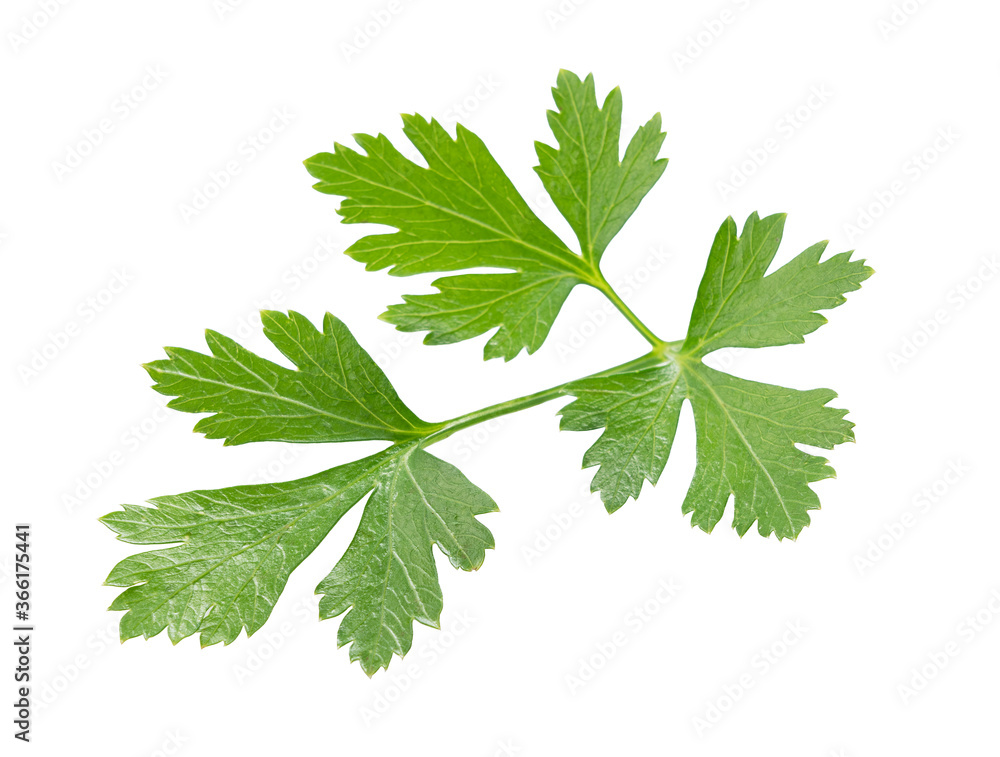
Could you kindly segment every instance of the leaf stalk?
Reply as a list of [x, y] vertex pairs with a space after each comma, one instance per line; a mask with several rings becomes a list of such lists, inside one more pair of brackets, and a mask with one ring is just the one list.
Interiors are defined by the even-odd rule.
[[542, 404], [551, 400], [568, 395], [573, 384], [585, 379], [600, 378], [656, 366], [664, 362], [664, 358], [653, 351], [631, 361], [527, 395], [502, 402], [462, 415], [438, 424], [433, 432], [424, 437], [419, 443], [419, 447], [425, 447], [442, 440], [466, 428]]

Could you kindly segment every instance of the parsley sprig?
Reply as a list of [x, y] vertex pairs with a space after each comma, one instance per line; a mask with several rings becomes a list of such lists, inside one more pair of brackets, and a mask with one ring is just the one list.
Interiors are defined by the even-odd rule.
[[560, 398], [574, 398], [560, 409], [561, 429], [603, 432], [582, 460], [610, 513], [639, 496], [645, 481], [655, 484], [666, 465], [684, 402], [690, 402], [696, 423], [697, 469], [681, 510], [709, 533], [733, 500], [733, 526], [742, 536], [755, 524], [760, 535], [795, 539], [820, 504], [809, 484], [835, 474], [825, 459], [801, 450], [799, 445], [829, 449], [853, 438], [853, 424], [828, 403], [837, 395], [826, 388], [804, 391], [746, 380], [709, 368], [702, 358], [723, 347], [755, 348], [796, 343], [826, 322], [819, 312], [839, 306], [873, 271], [846, 252], [823, 259], [826, 243], [815, 244], [772, 272], [786, 217], [750, 215], [741, 230], [728, 217], [713, 241], [686, 334], [673, 342], [662, 339], [644, 325], [603, 276], [600, 265], [609, 245], [665, 170], [660, 116], [649, 118], [620, 153], [622, 99], [616, 88], [599, 105], [593, 80], [562, 71], [553, 92], [557, 108], [547, 114], [557, 145], [537, 143], [537, 175], [578, 239], [575, 252], [534, 214], [479, 138], [460, 125], [454, 138], [434, 120], [404, 115], [404, 133], [427, 163], [411, 162], [384, 136], [356, 135], [362, 153], [341, 145], [305, 161], [318, 191], [343, 197], [338, 210], [345, 223], [379, 223], [396, 231], [362, 237], [345, 252], [369, 268], [403, 276], [438, 271], [434, 292], [406, 296], [381, 316], [402, 331], [426, 331], [425, 344], [448, 344], [490, 333], [484, 357], [509, 359], [538, 350], [572, 289], [590, 285], [605, 295], [651, 346], [647, 353], [619, 366], [447, 420], [430, 423], [415, 416], [342, 321], [327, 313], [320, 329], [299, 313], [263, 312], [264, 333], [293, 367], [266, 360], [217, 332], [207, 331], [208, 354], [174, 347], [146, 368], [172, 408], [204, 415], [194, 429], [225, 443], [386, 441], [390, 445], [374, 455], [292, 482], [189, 492], [150, 500], [152, 507], [129, 505], [101, 519], [126, 542], [170, 546], [130, 556], [114, 567], [106, 583], [125, 588], [110, 608], [124, 611], [121, 638], [167, 633], [174, 642], [197, 633], [205, 646], [254, 633], [266, 622], [290, 575], [352, 506], [365, 501], [360, 525], [348, 550], [318, 586], [320, 618], [344, 615], [337, 638], [369, 676], [411, 647], [413, 620], [437, 628], [443, 604], [433, 551], [435, 544], [457, 569], [476, 570], [495, 543], [478, 517], [498, 509], [494, 501], [453, 466], [429, 453], [426, 448], [467, 427]]

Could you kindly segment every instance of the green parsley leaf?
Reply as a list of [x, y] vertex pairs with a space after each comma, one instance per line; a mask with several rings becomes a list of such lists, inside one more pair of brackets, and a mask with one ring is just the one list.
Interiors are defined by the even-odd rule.
[[541, 345], [570, 289], [590, 276], [586, 264], [535, 216], [479, 138], [459, 124], [455, 139], [436, 121], [404, 115], [404, 132], [428, 163], [425, 169], [400, 154], [385, 136], [354, 135], [365, 156], [337, 143], [333, 153], [321, 153], [304, 162], [308, 170], [319, 182], [313, 186], [319, 191], [346, 197], [338, 211], [346, 223], [378, 223], [395, 227], [399, 232], [363, 237], [346, 251], [372, 271], [389, 267], [394, 276], [485, 267], [508, 269], [516, 273], [446, 277], [433, 282], [442, 293], [404, 298], [406, 304], [393, 306], [381, 317], [405, 331], [429, 330], [428, 343], [445, 344], [476, 336], [499, 326], [485, 348], [486, 357], [512, 358], [524, 347], [531, 353]]
[[755, 212], [746, 221], [742, 235], [737, 236], [737, 226], [731, 217], [724, 222], [714, 240], [691, 319], [683, 352], [701, 357], [724, 347], [764, 347], [804, 342], [804, 336], [828, 322], [815, 311], [835, 308], [845, 302], [844, 294], [858, 289], [873, 271], [860, 260], [850, 260], [850, 252], [841, 253], [819, 262], [828, 242], [816, 243], [770, 275], [764, 276], [776, 253], [783, 233], [785, 214], [776, 214], [760, 220]]
[[405, 655], [412, 643], [412, 619], [438, 629], [443, 600], [431, 547], [436, 543], [455, 567], [468, 571], [481, 567], [487, 550], [494, 547], [493, 535], [474, 517], [498, 510], [493, 500], [451, 465], [418, 448], [405, 451], [380, 470], [375, 491], [368, 501], [356, 536], [342, 559], [316, 589], [323, 595], [319, 609], [321, 618], [334, 617], [353, 607], [341, 623], [338, 636], [338, 645], [352, 644], [349, 655], [370, 675], [389, 664], [392, 654]]
[[622, 106], [621, 90], [616, 87], [608, 95], [602, 107], [598, 107], [593, 76], [589, 74], [583, 82], [574, 74], [564, 70], [559, 73], [556, 86], [552, 91], [559, 111], [548, 111], [548, 122], [559, 144], [559, 150], [536, 141], [536, 150], [540, 165], [535, 169], [555, 204], [577, 235], [584, 258], [597, 263], [612, 239], [621, 229], [666, 168], [667, 159], [656, 159], [666, 135], [661, 130], [660, 114], [656, 114], [636, 132], [628, 146], [623, 160], [619, 159]]
[[571, 384], [570, 391], [577, 399], [560, 410], [562, 430], [583, 431], [605, 428], [604, 433], [586, 453], [583, 460], [584, 468], [601, 465], [593, 480], [592, 491], [599, 491], [609, 513], [619, 509], [630, 498], [637, 499], [645, 479], [655, 484], [666, 463], [672, 444], [685, 394], [679, 367], [673, 363], [638, 371], [578, 381]]
[[153, 636], [166, 629], [173, 642], [200, 632], [202, 646], [233, 641], [245, 627], [249, 636], [264, 624], [292, 572], [316, 547], [344, 513], [370, 493], [355, 540], [321, 586], [320, 618], [334, 617], [353, 607], [340, 626], [339, 645], [351, 643], [351, 660], [359, 660], [368, 675], [389, 664], [393, 652], [403, 656], [412, 643], [412, 620], [437, 627], [443, 603], [432, 548], [435, 543], [456, 568], [478, 570], [494, 537], [475, 517], [498, 509], [493, 500], [448, 464], [418, 446], [443, 425], [420, 422], [403, 404], [385, 376], [341, 321], [328, 314], [321, 333], [301, 314], [264, 311], [262, 317], [267, 337], [299, 370], [279, 367], [212, 331], [207, 337], [213, 356], [169, 348], [170, 359], [147, 366], [161, 392], [177, 395], [170, 405], [191, 412], [216, 412], [195, 428], [234, 444], [258, 440], [341, 441], [356, 439], [406, 440], [367, 458], [289, 483], [193, 492], [151, 500], [152, 507], [127, 505], [101, 519], [125, 541], [138, 544], [181, 544], [125, 558], [113, 570], [105, 583], [126, 588], [110, 609], [127, 611], [121, 622], [121, 639]]
[[453, 138], [438, 122], [404, 115], [404, 133], [427, 163], [424, 167], [403, 156], [385, 136], [355, 136], [364, 154], [340, 145], [305, 161], [319, 191], [344, 197], [339, 209], [345, 223], [375, 223], [396, 230], [360, 238], [347, 252], [368, 267], [398, 275], [461, 272], [435, 281], [433, 294], [407, 296], [381, 316], [404, 331], [426, 331], [428, 344], [452, 343], [491, 332], [484, 355], [508, 359], [541, 346], [570, 291], [580, 283], [598, 288], [651, 345], [649, 353], [616, 367], [432, 424], [417, 418], [342, 322], [327, 313], [321, 331], [299, 313], [262, 312], [265, 336], [294, 368], [263, 358], [217, 332], [206, 332], [210, 355], [176, 347], [146, 368], [173, 409], [206, 415], [194, 428], [229, 445], [260, 441], [315, 442], [382, 440], [392, 444], [374, 455], [293, 482], [197, 491], [150, 500], [150, 506], [127, 505], [101, 519], [125, 542], [161, 547], [128, 557], [115, 565], [106, 583], [124, 589], [110, 608], [123, 611], [121, 639], [167, 633], [173, 642], [197, 634], [204, 646], [252, 634], [266, 622], [290, 576], [350, 508], [365, 500], [359, 528], [345, 553], [317, 588], [321, 619], [343, 615], [337, 639], [369, 676], [412, 647], [413, 621], [438, 628], [443, 605], [434, 545], [459, 569], [476, 570], [495, 543], [477, 517], [498, 509], [493, 500], [451, 465], [429, 454], [424, 448], [466, 428], [562, 397], [576, 398], [560, 410], [564, 430], [603, 430], [584, 458], [584, 467], [598, 466], [591, 485], [611, 512], [638, 496], [646, 480], [655, 485], [666, 465], [685, 400], [692, 405], [697, 436], [695, 474], [682, 508], [693, 524], [711, 532], [733, 500], [733, 526], [742, 537], [756, 522], [759, 534], [795, 539], [820, 504], [810, 485], [835, 474], [824, 459], [799, 449], [800, 445], [829, 449], [854, 437], [845, 411], [827, 406], [836, 395], [828, 389], [800, 391], [738, 378], [707, 367], [701, 359], [722, 347], [752, 348], [797, 343], [826, 321], [818, 312], [838, 306], [873, 272], [846, 252], [821, 260], [827, 243], [816, 244], [768, 275], [782, 236], [784, 215], [748, 218], [741, 235], [730, 217], [715, 237], [684, 340], [666, 342], [651, 331], [611, 287], [599, 269], [606, 248], [662, 174], [667, 161], [657, 157], [664, 138], [658, 114], [637, 130], [621, 157], [621, 94], [615, 88], [599, 107], [593, 78], [562, 71], [552, 92], [557, 109], [547, 114], [558, 147], [536, 143], [538, 176], [578, 238], [579, 255], [535, 216], [478, 137], [459, 125]]
[[391, 305], [381, 318], [405, 332], [428, 331], [423, 343], [431, 345], [449, 344], [478, 336], [499, 325], [499, 329], [488, 341], [484, 349], [485, 359], [500, 357], [510, 360], [526, 347], [530, 355], [541, 346], [570, 291], [580, 282], [577, 278], [556, 272], [537, 273], [474, 274], [446, 277], [433, 281], [440, 293], [427, 295], [403, 295], [404, 304]]
[[580, 283], [602, 288], [605, 284], [597, 266], [602, 253], [664, 169], [667, 161], [655, 159], [663, 140], [657, 115], [638, 131], [620, 162], [621, 96], [617, 88], [608, 96], [603, 109], [597, 107], [592, 76], [583, 81], [563, 71], [553, 92], [561, 112], [548, 115], [561, 149], [537, 144], [542, 182], [579, 237], [582, 256], [571, 251], [531, 210], [477, 135], [459, 124], [453, 139], [439, 123], [415, 115], [403, 117], [405, 135], [428, 163], [425, 168], [404, 157], [385, 136], [354, 135], [365, 155], [337, 143], [333, 153], [320, 153], [304, 162], [319, 192], [345, 197], [338, 210], [345, 223], [377, 223], [394, 227], [398, 232], [363, 237], [346, 251], [370, 270], [387, 269], [393, 276], [483, 268], [507, 269], [507, 273], [478, 273], [444, 277], [432, 282], [438, 293], [404, 296], [404, 303], [390, 306], [381, 317], [403, 331], [427, 331], [426, 344], [449, 344], [496, 330], [484, 348], [484, 357], [511, 359], [524, 349], [531, 354], [541, 346], [570, 291]]
[[370, 490], [386, 453], [380, 454], [289, 483], [240, 486], [161, 497], [149, 501], [154, 507], [129, 505], [100, 519], [124, 541], [135, 544], [167, 544], [180, 541], [180, 545], [129, 556], [116, 565], [106, 580], [106, 585], [128, 587], [108, 609], [128, 611], [121, 619], [120, 634], [123, 641], [141, 635], [148, 639], [166, 629], [173, 643], [200, 632], [202, 646], [233, 641], [244, 627], [250, 636], [264, 624], [293, 570], [316, 548], [336, 522]]
[[420, 419], [403, 403], [380, 368], [359, 345], [343, 322], [327, 313], [322, 334], [302, 314], [261, 311], [265, 335], [299, 370], [292, 370], [255, 355], [227, 337], [210, 330], [205, 333], [212, 356], [181, 348], [165, 348], [169, 358], [145, 365], [157, 392], [175, 397], [167, 407], [191, 413], [215, 413], [197, 423], [194, 429], [212, 439], [223, 438], [227, 446], [259, 441], [332, 442], [359, 440], [399, 441], [421, 437], [435, 428]]
[[291, 574], [349, 509], [371, 491], [357, 535], [345, 555], [319, 587], [321, 618], [332, 618], [353, 606], [340, 627], [339, 646], [352, 642], [351, 660], [359, 660], [368, 676], [388, 665], [393, 652], [403, 656], [412, 644], [412, 620], [438, 628], [443, 604], [432, 548], [436, 543], [455, 567], [470, 571], [480, 568], [494, 538], [475, 516], [498, 510], [494, 502], [453, 467], [410, 442], [298, 481], [195, 492], [150, 500], [153, 508], [129, 505], [100, 519], [125, 541], [138, 544], [182, 543], [177, 546], [130, 556], [114, 567], [105, 584], [127, 588], [109, 609], [126, 611], [120, 626], [122, 641], [137, 636], [152, 637], [166, 629], [173, 643], [199, 632], [202, 646], [233, 642], [244, 628], [250, 636], [264, 624]]
[[687, 393], [694, 410], [697, 439], [697, 462], [694, 477], [681, 511], [692, 514], [692, 523], [709, 533], [719, 521], [732, 494], [735, 504], [734, 527], [742, 537], [755, 521], [762, 537], [773, 533], [779, 538], [796, 538], [802, 528], [811, 522], [807, 511], [820, 508], [819, 499], [808, 484], [836, 475], [825, 459], [803, 452], [794, 445], [804, 444], [827, 449], [854, 439], [853, 424], [843, 418], [847, 411], [825, 406], [837, 393], [827, 389], [803, 391], [749, 381], [714, 370], [695, 360], [684, 365]]
[[819, 500], [808, 484], [835, 475], [824, 459], [803, 452], [794, 445], [804, 444], [827, 449], [853, 439], [853, 424], [844, 419], [845, 411], [825, 406], [836, 394], [824, 388], [805, 392], [736, 378], [703, 365], [701, 357], [723, 346], [757, 347], [798, 342], [826, 321], [814, 312], [844, 303], [843, 293], [857, 289], [872, 271], [846, 253], [818, 262], [826, 243], [815, 245], [769, 276], [764, 274], [775, 256], [784, 222], [783, 214], [761, 219], [752, 214], [738, 239], [732, 219], [727, 219], [716, 238], [694, 308], [688, 337], [662, 366], [573, 382], [568, 391], [578, 399], [561, 409], [561, 427], [568, 430], [606, 429], [584, 457], [584, 467], [600, 466], [592, 482], [610, 512], [639, 495], [644, 479], [655, 485], [669, 457], [683, 400], [691, 400], [697, 429], [697, 466], [682, 512], [693, 513], [691, 522], [709, 532], [718, 523], [731, 496], [734, 500], [734, 526], [741, 536], [756, 522], [760, 535], [794, 539], [809, 520], [808, 511], [819, 508]]

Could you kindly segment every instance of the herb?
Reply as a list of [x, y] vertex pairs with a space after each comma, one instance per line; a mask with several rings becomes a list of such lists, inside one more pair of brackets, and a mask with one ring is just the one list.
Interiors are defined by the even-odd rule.
[[426, 331], [426, 344], [453, 343], [492, 331], [484, 356], [508, 359], [540, 348], [571, 289], [582, 284], [600, 290], [650, 343], [648, 354], [599, 373], [442, 422], [421, 421], [402, 401], [388, 379], [340, 320], [327, 313], [321, 332], [300, 313], [262, 312], [265, 335], [295, 368], [261, 358], [219, 333], [206, 332], [211, 355], [177, 348], [145, 367], [175, 410], [208, 414], [194, 429], [229, 445], [261, 441], [314, 442], [386, 440], [391, 446], [369, 457], [297, 481], [193, 492], [151, 500], [152, 507], [127, 505], [101, 519], [127, 543], [176, 545], [127, 557], [114, 568], [106, 583], [125, 588], [110, 608], [123, 611], [121, 638], [151, 637], [165, 630], [174, 642], [198, 633], [203, 646], [253, 633], [265, 623], [289, 576], [353, 505], [366, 499], [359, 529], [345, 554], [318, 586], [320, 618], [344, 616], [337, 639], [370, 676], [412, 646], [412, 621], [438, 627], [442, 606], [433, 545], [464, 571], [479, 569], [494, 539], [477, 517], [498, 509], [492, 499], [453, 467], [425, 449], [461, 429], [561, 397], [575, 398], [560, 410], [562, 429], [604, 432], [583, 458], [584, 467], [598, 466], [592, 484], [611, 513], [639, 494], [645, 481], [655, 484], [665, 466], [685, 399], [694, 410], [697, 440], [696, 473], [681, 509], [709, 533], [733, 498], [735, 530], [795, 539], [820, 502], [808, 484], [834, 475], [824, 459], [798, 449], [800, 444], [829, 449], [854, 437], [844, 411], [827, 406], [836, 394], [826, 389], [802, 391], [744, 380], [707, 367], [701, 358], [723, 347], [753, 348], [798, 343], [826, 321], [817, 311], [835, 308], [873, 272], [846, 252], [821, 260], [827, 243], [816, 244], [768, 275], [782, 235], [784, 215], [750, 216], [740, 233], [730, 217], [715, 236], [685, 339], [664, 342], [639, 320], [603, 277], [599, 262], [612, 240], [659, 178], [667, 162], [657, 157], [664, 137], [657, 114], [637, 131], [620, 157], [621, 95], [615, 88], [599, 106], [593, 80], [563, 71], [553, 92], [558, 109], [547, 114], [558, 147], [536, 143], [541, 181], [576, 235], [580, 253], [574, 252], [535, 216], [479, 138], [460, 125], [454, 139], [436, 121], [405, 115], [404, 132], [426, 161], [426, 168], [404, 157], [386, 137], [356, 136], [364, 154], [340, 145], [305, 161], [319, 191], [344, 197], [338, 209], [345, 222], [386, 224], [397, 231], [363, 237], [346, 251], [370, 270], [387, 269], [396, 276], [494, 267], [506, 272], [448, 275], [435, 281], [436, 293], [409, 295], [381, 316], [403, 331]]

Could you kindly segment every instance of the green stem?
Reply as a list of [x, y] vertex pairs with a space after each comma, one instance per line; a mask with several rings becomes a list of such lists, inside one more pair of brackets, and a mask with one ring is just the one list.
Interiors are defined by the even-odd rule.
[[651, 344], [655, 351], [660, 352], [667, 348], [667, 343], [655, 335], [627, 305], [603, 276], [600, 271], [596, 270], [597, 278], [591, 282], [593, 286], [603, 293], [647, 341]]
[[[583, 378], [599, 378], [658, 365], [675, 358], [680, 342], [669, 343], [656, 336], [627, 305], [604, 277], [598, 266], [593, 265], [587, 277], [588, 283], [603, 293], [649, 343], [653, 348], [651, 352], [639, 358]], [[424, 447], [442, 440], [465, 428], [532, 407], [568, 394], [571, 385], [583, 379], [577, 379], [544, 390], [496, 404], [437, 424], [432, 432], [420, 440], [420, 446]]]
[[461, 430], [487, 421], [532, 407], [568, 394], [569, 387], [578, 381], [591, 378], [599, 378], [659, 365], [663, 362], [662, 357], [654, 351], [641, 357], [611, 368], [534, 393], [492, 405], [438, 424], [437, 429], [422, 439], [419, 446], [424, 447], [442, 440]]

